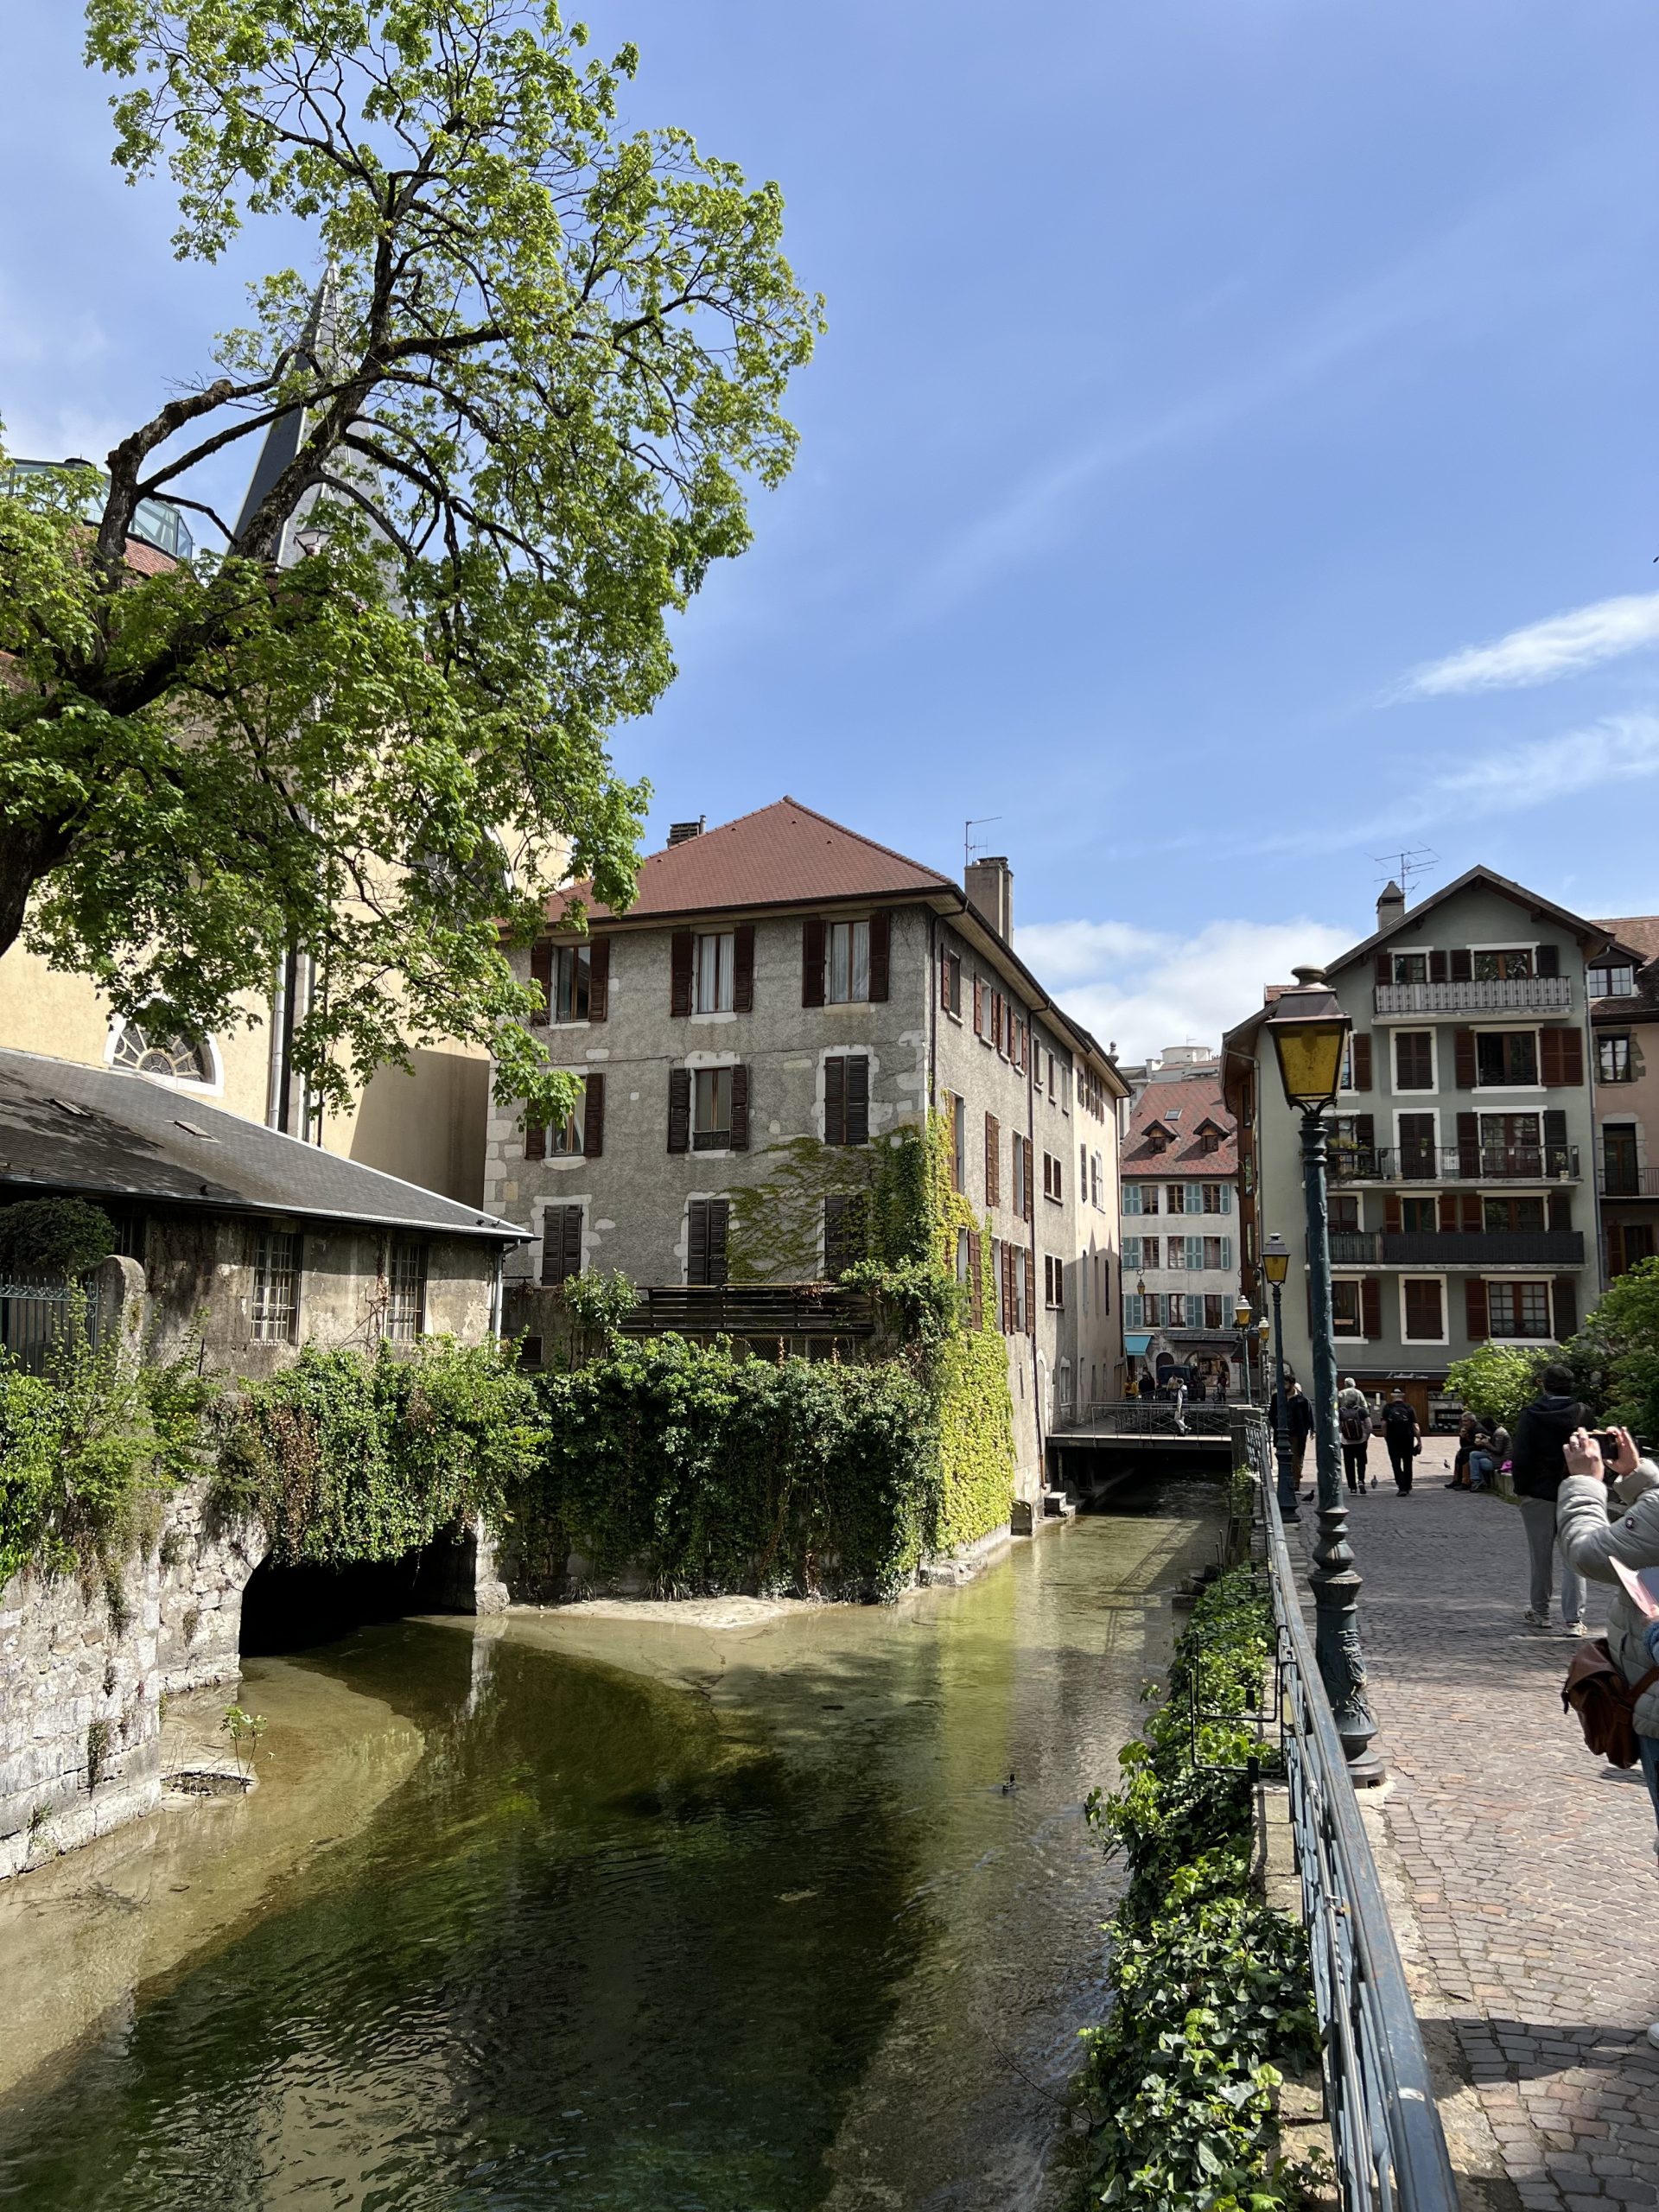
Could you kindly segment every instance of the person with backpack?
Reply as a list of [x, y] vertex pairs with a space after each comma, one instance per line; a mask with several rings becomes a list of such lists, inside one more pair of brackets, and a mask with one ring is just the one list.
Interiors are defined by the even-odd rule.
[[[1552, 1572], [1557, 1541], [1557, 1499], [1567, 1471], [1564, 1452], [1567, 1442], [1589, 1419], [1586, 1410], [1573, 1395], [1573, 1374], [1565, 1365], [1554, 1361], [1542, 1370], [1540, 1395], [1519, 1414], [1514, 1433], [1512, 1459], [1514, 1486], [1527, 1531], [1530, 1557], [1530, 1594], [1525, 1618], [1527, 1627], [1543, 1633], [1549, 1630]], [[1563, 1553], [1560, 1579], [1560, 1606], [1565, 1633], [1583, 1637], [1586, 1633], [1583, 1582]]]
[[1402, 1389], [1395, 1387], [1383, 1413], [1383, 1434], [1399, 1496], [1412, 1493], [1414, 1459], [1422, 1446], [1416, 1412], [1406, 1399]]
[[[1314, 1428], [1313, 1405], [1293, 1377], [1288, 1383], [1287, 1393], [1287, 1414], [1291, 1446], [1294, 1478], [1299, 1486], [1303, 1478], [1307, 1446]], [[1314, 1493], [1311, 1491], [1305, 1494], [1310, 1498]]]
[[[1575, 1573], [1614, 1586], [1605, 1638], [1580, 1655], [1605, 1653], [1622, 1679], [1637, 1754], [1659, 1822], [1659, 1623], [1645, 1617], [1614, 1573], [1615, 1560], [1632, 1572], [1659, 1567], [1659, 1465], [1640, 1456], [1627, 1429], [1611, 1431], [1618, 1444], [1615, 1459], [1606, 1462], [1595, 1439], [1580, 1427], [1564, 1446], [1564, 1474], [1557, 1499], [1558, 1534], [1562, 1554]], [[1624, 1510], [1615, 1519], [1608, 1497], [1611, 1485]], [[1647, 2029], [1649, 2042], [1659, 2048], [1659, 2020]]]
[[1338, 1400], [1338, 1414], [1344, 1474], [1349, 1491], [1357, 1495], [1364, 1491], [1370, 1429], [1370, 1407], [1363, 1392], [1359, 1390], [1352, 1376], [1344, 1377]]

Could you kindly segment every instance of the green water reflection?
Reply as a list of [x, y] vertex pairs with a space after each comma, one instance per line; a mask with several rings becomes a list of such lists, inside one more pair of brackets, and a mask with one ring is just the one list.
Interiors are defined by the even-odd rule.
[[530, 1618], [498, 1630], [413, 1622], [364, 1630], [302, 1662], [409, 1715], [426, 1734], [422, 1761], [364, 1828], [275, 1887], [250, 1923], [136, 1995], [79, 2052], [0, 2108], [0, 2196], [35, 2208], [620, 2208], [621, 2212], [788, 2212], [817, 2205], [992, 2209], [1036, 2204], [1077, 2025], [1095, 2002], [1110, 1877], [1084, 1835], [1078, 1807], [1135, 1724], [1138, 1685], [1166, 1651], [1168, 1606], [1141, 1604], [1211, 1546], [1212, 1499], [1195, 1485], [1153, 1514], [1118, 1514], [1027, 1548], [978, 1584], [882, 1611], [828, 1610], [731, 1639]]

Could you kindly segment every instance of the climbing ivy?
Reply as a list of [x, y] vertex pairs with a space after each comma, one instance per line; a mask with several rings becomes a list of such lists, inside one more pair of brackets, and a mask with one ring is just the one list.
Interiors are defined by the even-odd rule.
[[22, 1200], [0, 1207], [0, 1275], [31, 1279], [61, 1279], [83, 1274], [114, 1252], [115, 1235], [110, 1217], [99, 1206], [73, 1197]]

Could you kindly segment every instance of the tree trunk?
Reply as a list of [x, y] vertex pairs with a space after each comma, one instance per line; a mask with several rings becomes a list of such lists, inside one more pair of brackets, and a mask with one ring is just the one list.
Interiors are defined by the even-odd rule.
[[9, 950], [21, 933], [29, 898], [36, 887], [68, 850], [69, 838], [55, 830], [37, 826], [22, 827], [0, 823], [0, 957]]

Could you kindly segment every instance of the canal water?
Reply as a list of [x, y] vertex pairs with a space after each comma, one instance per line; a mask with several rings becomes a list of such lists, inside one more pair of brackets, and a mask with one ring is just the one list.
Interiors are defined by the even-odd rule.
[[1166, 1664], [1181, 1575], [1216, 1554], [1220, 1491], [1177, 1478], [1016, 1552], [975, 1583], [876, 1608], [697, 1608], [664, 1624], [628, 1608], [377, 1625], [293, 1659], [250, 1661], [241, 1701], [270, 1715], [258, 1792], [232, 1808], [164, 1815], [107, 1866], [76, 1853], [0, 1916], [0, 2037], [12, 2044], [0, 2113], [0, 2201], [39, 2212], [1013, 2212], [1047, 2205], [1079, 2028], [1100, 2012], [1103, 1921], [1116, 1886], [1081, 1813], [1140, 1723], [1141, 1685]]

